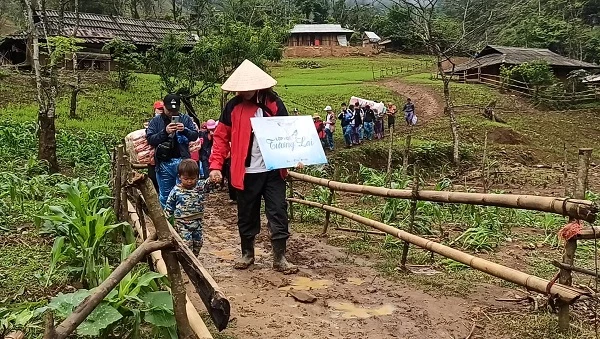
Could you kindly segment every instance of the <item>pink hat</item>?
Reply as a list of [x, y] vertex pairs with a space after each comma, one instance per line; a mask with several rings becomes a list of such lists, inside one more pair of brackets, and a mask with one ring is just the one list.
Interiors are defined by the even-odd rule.
[[216, 128], [217, 124], [215, 121], [216, 120], [211, 119], [207, 121], [206, 124], [207, 129], [211, 130]]

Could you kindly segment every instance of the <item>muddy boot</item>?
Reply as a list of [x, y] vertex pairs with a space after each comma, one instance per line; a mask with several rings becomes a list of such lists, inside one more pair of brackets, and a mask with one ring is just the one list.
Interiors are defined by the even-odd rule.
[[251, 266], [255, 261], [254, 243], [255, 241], [254, 237], [249, 238], [242, 238], [241, 241], [242, 257], [235, 262], [234, 267], [235, 269], [244, 270]]
[[287, 239], [283, 239], [279, 240], [272, 240], [273, 258], [273, 269], [287, 275], [288, 274], [294, 274], [298, 272], [298, 267], [288, 262], [285, 257]]

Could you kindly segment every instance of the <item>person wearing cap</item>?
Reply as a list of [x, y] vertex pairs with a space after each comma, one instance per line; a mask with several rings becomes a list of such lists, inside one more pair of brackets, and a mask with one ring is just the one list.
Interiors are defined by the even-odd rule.
[[155, 115], [159, 115], [163, 113], [164, 111], [164, 104], [162, 100], [158, 100], [160, 101], [156, 101], [153, 106]]
[[[175, 94], [169, 94], [162, 100], [165, 108], [161, 114], [154, 117], [150, 122], [146, 131], [146, 137], [149, 144], [155, 148], [155, 159], [156, 173], [159, 189], [159, 199], [162, 207], [164, 207], [169, 194], [178, 181], [178, 175], [177, 168], [182, 159], [190, 158], [189, 142], [197, 140], [199, 135], [198, 131], [191, 117], [187, 115], [179, 113], [181, 100], [179, 96]], [[174, 117], [178, 117], [179, 122], [174, 122]]]
[[200, 135], [202, 139], [202, 145], [200, 151], [200, 160], [202, 164], [202, 168], [204, 169], [204, 179], [208, 179], [209, 173], [209, 161], [212, 150], [213, 144], [213, 138], [214, 132], [217, 126], [216, 120], [210, 119], [206, 123], [206, 131], [201, 132]]
[[237, 95], [229, 101], [224, 108], [215, 131], [212, 153], [210, 159], [210, 181], [220, 182], [223, 177], [221, 172], [226, 158], [231, 154], [231, 185], [237, 189], [236, 194], [238, 210], [238, 227], [241, 240], [242, 257], [233, 265], [237, 269], [248, 269], [255, 261], [255, 238], [259, 234], [261, 225], [261, 197], [265, 203], [265, 212], [271, 232], [271, 241], [273, 252], [273, 269], [288, 274], [296, 273], [299, 269], [285, 259], [287, 241], [290, 235], [288, 221], [285, 178], [288, 170], [267, 170], [257, 139], [254, 136], [250, 118], [287, 116], [288, 112], [282, 101], [271, 88], [278, 82], [250, 61], [246, 59], [221, 86], [224, 91], [233, 92]]
[[335, 115], [331, 106], [326, 106], [324, 110], [326, 113], [325, 127], [326, 141], [326, 145], [329, 149], [331, 151], [335, 150], [334, 149], [334, 141], [333, 137], [335, 128]]

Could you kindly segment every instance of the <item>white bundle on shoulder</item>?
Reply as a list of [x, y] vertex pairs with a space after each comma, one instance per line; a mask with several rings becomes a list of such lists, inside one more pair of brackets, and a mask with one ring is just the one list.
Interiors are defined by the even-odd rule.
[[154, 165], [154, 148], [148, 144], [146, 137], [146, 129], [141, 129], [130, 133], [125, 137], [125, 144], [126, 150], [130, 158], [132, 163], [145, 164]]

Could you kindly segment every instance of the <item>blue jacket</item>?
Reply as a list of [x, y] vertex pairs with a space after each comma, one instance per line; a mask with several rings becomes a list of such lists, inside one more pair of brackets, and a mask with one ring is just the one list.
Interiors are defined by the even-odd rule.
[[[180, 121], [185, 127], [184, 131], [180, 132], [176, 132], [178, 148], [180, 156], [183, 159], [190, 158], [189, 145], [189, 141], [194, 141], [198, 139], [199, 134], [190, 116], [182, 114], [180, 117]], [[149, 123], [148, 127], [146, 130], [146, 139], [151, 146], [155, 147], [164, 142], [169, 140], [169, 135], [166, 131], [166, 126], [172, 121], [165, 115], [157, 115]], [[155, 159], [157, 166], [159, 161]]]

